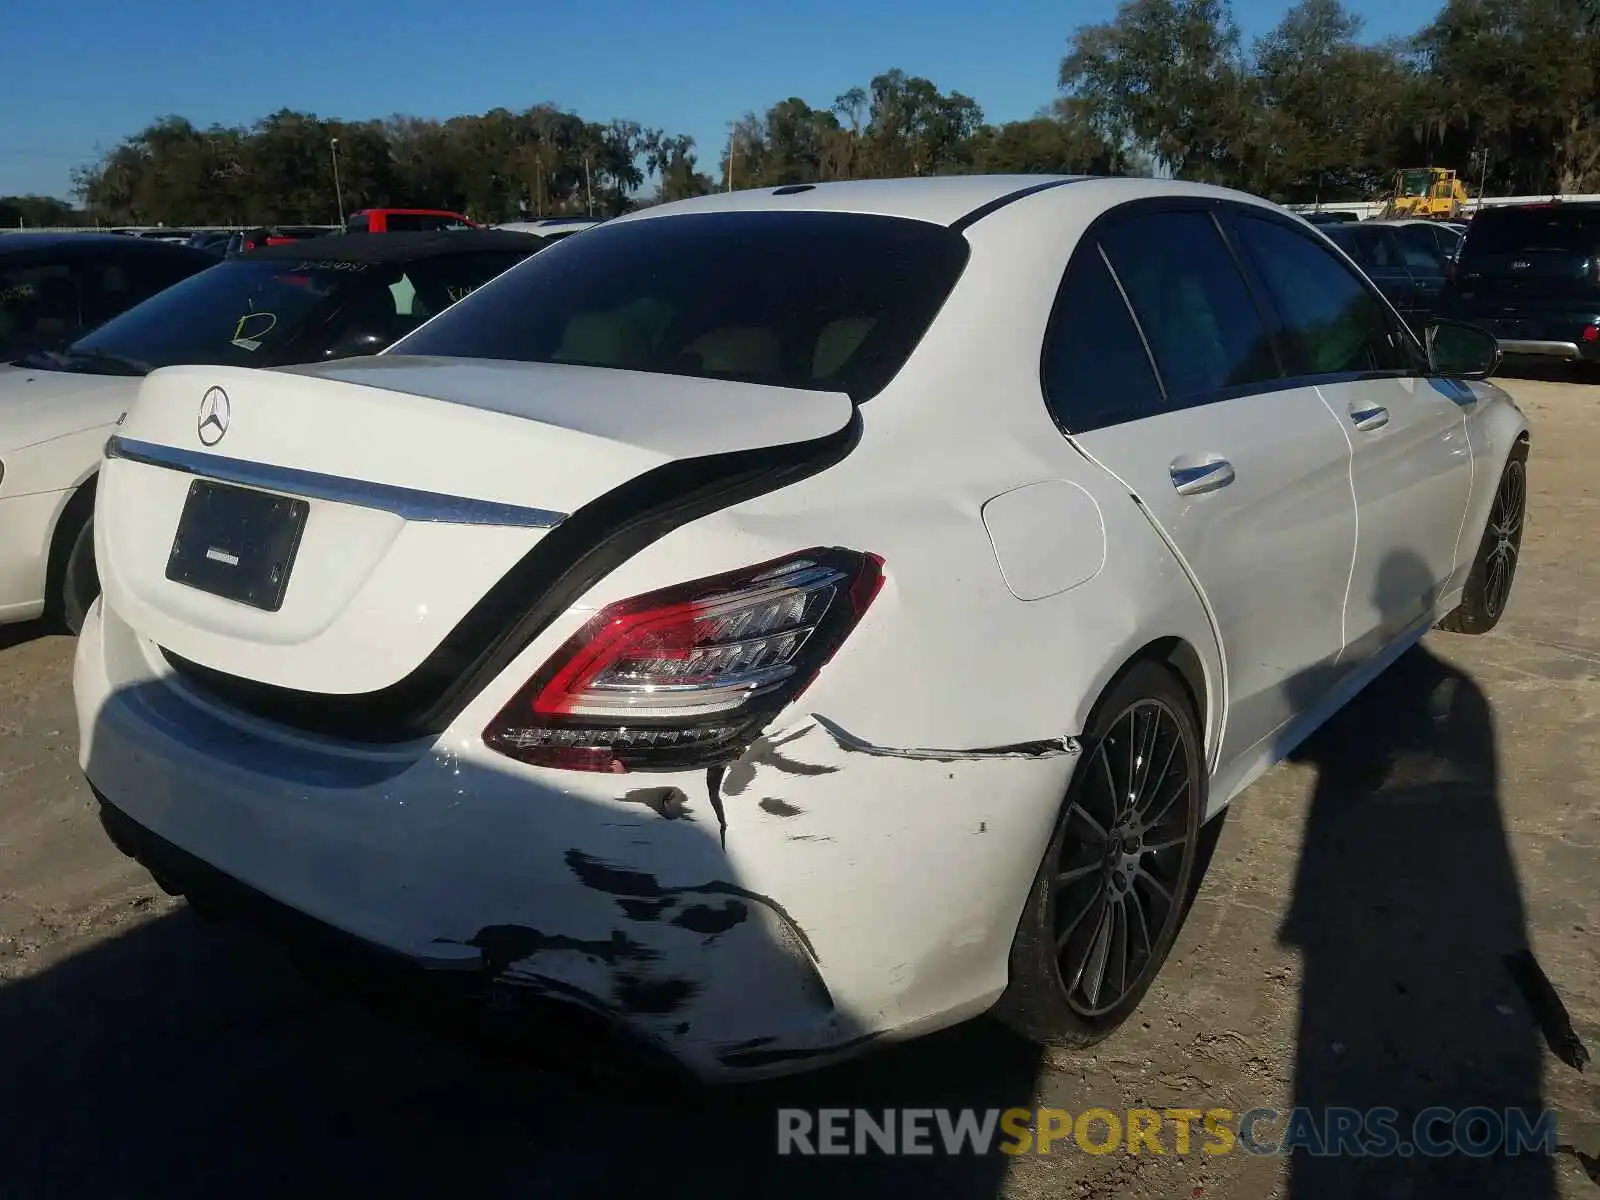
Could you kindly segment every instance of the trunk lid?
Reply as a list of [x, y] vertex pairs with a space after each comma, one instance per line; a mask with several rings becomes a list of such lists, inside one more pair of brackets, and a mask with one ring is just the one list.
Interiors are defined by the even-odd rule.
[[[670, 462], [824, 439], [850, 425], [854, 407], [846, 395], [585, 367], [386, 356], [275, 372], [215, 367], [170, 367], [147, 376], [102, 472], [97, 511], [97, 550], [107, 602], [133, 627], [173, 655], [210, 669], [276, 687], [334, 695], [361, 695], [391, 686], [419, 665], [491, 587], [565, 517], [630, 480]], [[209, 525], [198, 525], [188, 498], [212, 485]], [[247, 595], [241, 581], [259, 571], [262, 586]], [[283, 578], [266, 587], [272, 569]]]

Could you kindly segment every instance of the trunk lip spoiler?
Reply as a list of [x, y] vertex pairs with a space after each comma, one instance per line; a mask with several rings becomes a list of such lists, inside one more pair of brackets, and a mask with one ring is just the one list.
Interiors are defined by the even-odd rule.
[[412, 522], [481, 526], [500, 526], [550, 530], [568, 519], [569, 513], [358, 480], [299, 469], [253, 462], [146, 442], [114, 434], [105, 445], [105, 458], [129, 461], [221, 482], [299, 497], [385, 511]]

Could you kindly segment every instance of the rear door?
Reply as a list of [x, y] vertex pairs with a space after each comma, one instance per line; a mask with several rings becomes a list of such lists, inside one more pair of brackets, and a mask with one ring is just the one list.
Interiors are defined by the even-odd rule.
[[1358, 511], [1360, 532], [1346, 612], [1346, 638], [1352, 643], [1347, 659], [1353, 664], [1378, 651], [1428, 613], [1434, 601], [1466, 567], [1455, 558], [1471, 482], [1471, 456], [1461, 403], [1472, 402], [1462, 385], [1425, 378], [1420, 348], [1366, 283], [1318, 239], [1295, 224], [1253, 212], [1239, 212], [1231, 222], [1239, 244], [1280, 314], [1286, 368], [1318, 391], [1340, 420], [1352, 447], [1351, 479]]
[[[1069, 266], [1047, 357], [1047, 392], [1058, 420], [1081, 450], [1125, 485], [1194, 576], [1215, 622], [1226, 670], [1227, 708], [1218, 767], [1222, 772], [1332, 687], [1343, 642], [1343, 606], [1356, 537], [1347, 435], [1312, 386], [1285, 384], [1270, 329], [1218, 224], [1213, 203], [1163, 204], [1116, 209], [1088, 232]], [[1107, 374], [1113, 354], [1126, 368]]]
[[1406, 264], [1404, 254], [1391, 229], [1379, 226], [1350, 227], [1334, 235], [1334, 240], [1361, 268], [1406, 321], [1411, 321], [1416, 308], [1416, 284]]
[[1421, 329], [1434, 314], [1446, 282], [1447, 255], [1441, 250], [1438, 237], [1430, 226], [1425, 224], [1411, 224], [1392, 227], [1392, 231], [1413, 282], [1412, 311], [1409, 318], [1413, 328]]

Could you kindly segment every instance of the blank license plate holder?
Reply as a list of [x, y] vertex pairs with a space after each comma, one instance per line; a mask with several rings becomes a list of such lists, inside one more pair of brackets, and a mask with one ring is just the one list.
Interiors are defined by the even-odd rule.
[[166, 569], [166, 579], [229, 600], [272, 613], [281, 609], [309, 513], [308, 501], [204, 480], [192, 481], [180, 518]]

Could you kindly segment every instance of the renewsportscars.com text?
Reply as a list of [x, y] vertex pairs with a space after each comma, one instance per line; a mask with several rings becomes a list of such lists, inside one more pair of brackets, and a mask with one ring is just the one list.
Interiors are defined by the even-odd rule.
[[1347, 1157], [1554, 1154], [1557, 1143], [1556, 1113], [1482, 1107], [1425, 1109], [1406, 1119], [1394, 1108], [1275, 1109], [1260, 1107], [1240, 1112], [1225, 1108], [1138, 1108], [1119, 1111], [1096, 1107], [1076, 1112], [1044, 1107], [1036, 1109], [779, 1109], [778, 1152], [784, 1155], [1015, 1155], [1077, 1152], [1090, 1154], [1215, 1155], [1242, 1153], [1260, 1156], [1306, 1155]]

